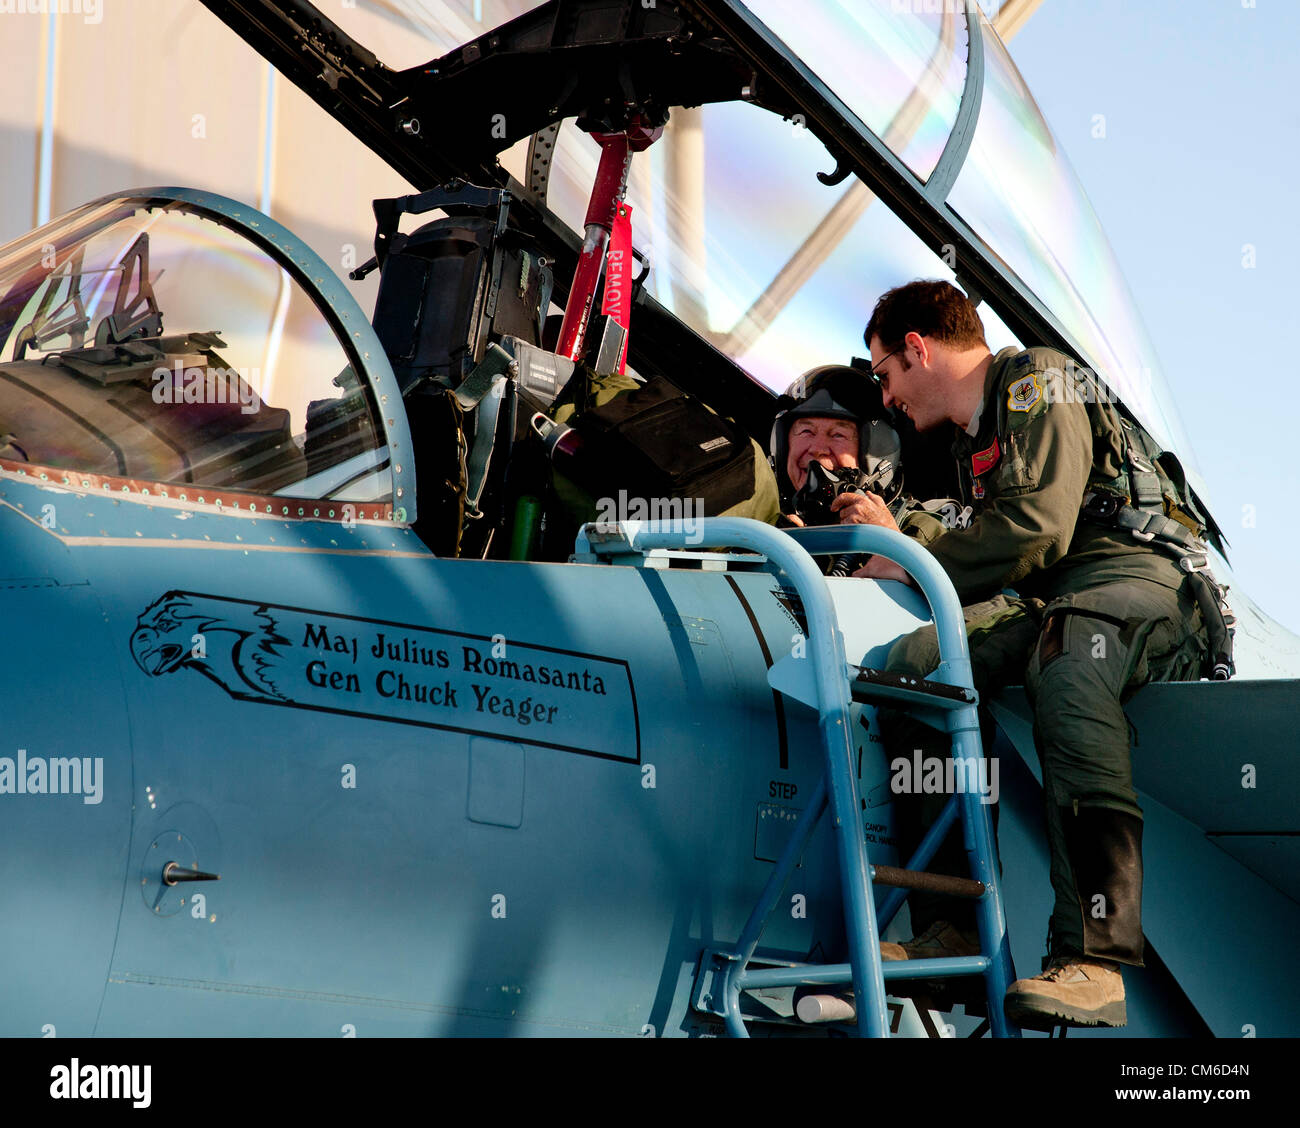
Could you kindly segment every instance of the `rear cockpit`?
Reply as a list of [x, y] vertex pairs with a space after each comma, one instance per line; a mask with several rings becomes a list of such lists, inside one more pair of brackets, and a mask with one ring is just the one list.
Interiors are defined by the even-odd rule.
[[382, 518], [392, 511], [393, 484], [387, 443], [370, 388], [305, 278], [294, 278], [285, 262], [247, 238], [241, 219], [159, 192], [97, 200], [7, 247], [0, 264], [0, 427], [7, 443], [0, 452], [4, 469], [118, 494], [159, 496], [293, 516], [307, 515], [288, 500], [350, 504], [358, 517]]

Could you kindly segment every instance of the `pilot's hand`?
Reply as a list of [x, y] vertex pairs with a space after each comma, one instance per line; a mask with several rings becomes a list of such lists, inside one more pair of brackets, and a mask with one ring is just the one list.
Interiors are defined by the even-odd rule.
[[865, 565], [854, 571], [852, 575], [857, 578], [871, 578], [879, 580], [894, 580], [915, 586], [910, 574], [898, 564], [879, 555], [875, 555], [870, 558]]
[[786, 520], [797, 527], [805, 527], [805, 523], [800, 516], [794, 513], [782, 514]]
[[865, 524], [878, 525], [898, 531], [898, 525], [882, 499], [874, 493], [842, 493], [832, 500], [830, 507], [831, 511], [837, 513], [842, 524]]

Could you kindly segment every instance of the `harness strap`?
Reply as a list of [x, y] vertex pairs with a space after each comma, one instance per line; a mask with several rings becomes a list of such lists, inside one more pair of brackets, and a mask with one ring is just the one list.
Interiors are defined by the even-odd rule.
[[1085, 496], [1081, 515], [1098, 523], [1130, 531], [1134, 537], [1175, 558], [1181, 569], [1187, 573], [1189, 589], [1198, 606], [1207, 632], [1209, 651], [1203, 674], [1214, 680], [1228, 680], [1236, 670], [1233, 660], [1233, 639], [1235, 618], [1221, 588], [1211, 573], [1206, 545], [1181, 524], [1159, 513], [1135, 509], [1116, 494], [1093, 490]]
[[[489, 467], [496, 440], [499, 416], [514, 360], [504, 349], [494, 343], [488, 347], [484, 359], [465, 379], [454, 393], [455, 400], [466, 413], [477, 409], [474, 440], [468, 454], [467, 469], [466, 518], [477, 519], [482, 515], [478, 506], [487, 480]], [[488, 394], [499, 387], [499, 394]]]
[[1202, 558], [1202, 568], [1207, 561], [1205, 545], [1182, 524], [1160, 513], [1136, 509], [1128, 505], [1117, 508], [1113, 520], [1116, 526], [1130, 531], [1136, 539], [1149, 542], [1158, 539], [1176, 546], [1185, 552]]
[[[1165, 514], [1163, 483], [1155, 460], [1161, 457], [1142, 430], [1120, 416], [1125, 471], [1119, 480], [1127, 479], [1127, 490], [1102, 488], [1090, 490], [1084, 495], [1081, 517], [1112, 528], [1129, 530], [1133, 537], [1176, 559], [1180, 568], [1187, 573], [1187, 589], [1199, 608], [1209, 645], [1202, 673], [1213, 680], [1227, 680], [1236, 672], [1232, 654], [1235, 618], [1221, 588], [1210, 571], [1207, 544], [1186, 526]], [[1190, 495], [1179, 466], [1180, 481], [1169, 480], [1180, 512], [1189, 510], [1182, 498]], [[1200, 519], [1192, 504], [1193, 519]]]
[[483, 360], [462, 382], [455, 392], [455, 397], [463, 410], [467, 412], [472, 411], [489, 392], [498, 378], [507, 374], [514, 363], [513, 358], [499, 345], [494, 343], [488, 346]]

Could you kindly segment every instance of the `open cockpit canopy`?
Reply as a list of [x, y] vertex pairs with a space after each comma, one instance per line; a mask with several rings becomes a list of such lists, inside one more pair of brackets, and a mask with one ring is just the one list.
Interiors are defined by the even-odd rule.
[[[914, 277], [949, 277], [983, 299], [993, 347], [1016, 340], [1060, 346], [1094, 369], [1161, 443], [1191, 459], [1171, 393], [1096, 214], [1010, 56], [974, 0], [826, 0], [795, 4], [782, 0], [555, 0], [393, 0], [328, 10], [336, 26], [332, 100], [382, 97], [394, 111], [365, 140], [420, 162], [426, 148], [471, 180], [499, 154], [501, 168], [568, 229], [579, 234], [599, 148], [573, 119], [618, 109], [617, 102], [662, 105], [671, 115], [663, 141], [635, 160], [629, 188], [638, 247], [652, 259], [647, 293], [770, 388], [783, 387], [798, 371], [862, 351], [861, 328], [881, 291]], [[834, 164], [857, 176], [828, 187], [813, 177]], [[401, 134], [413, 117], [421, 123], [418, 136]], [[754, 104], [785, 116], [785, 121], [754, 112]], [[348, 83], [348, 59], [359, 82]]]

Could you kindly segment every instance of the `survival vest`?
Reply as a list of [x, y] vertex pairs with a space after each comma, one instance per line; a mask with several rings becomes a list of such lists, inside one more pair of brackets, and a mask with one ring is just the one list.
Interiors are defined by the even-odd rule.
[[[1188, 584], [1201, 612], [1211, 646], [1202, 675], [1212, 680], [1228, 680], [1236, 670], [1231, 656], [1236, 620], [1226, 600], [1225, 590], [1215, 579], [1209, 567], [1207, 533], [1221, 534], [1197, 503], [1177, 455], [1161, 448], [1141, 425], [1121, 415], [1092, 375], [1088, 377], [1086, 401], [1094, 439], [1094, 463], [1081, 508], [1082, 519], [1129, 532], [1132, 536], [1173, 557], [1188, 575]], [[1118, 453], [1118, 474], [1106, 476], [1098, 465], [1114, 466], [1116, 461], [1097, 449], [1100, 444], [1109, 445], [1111, 454]], [[1118, 436], [1120, 451], [1113, 451]]]

